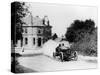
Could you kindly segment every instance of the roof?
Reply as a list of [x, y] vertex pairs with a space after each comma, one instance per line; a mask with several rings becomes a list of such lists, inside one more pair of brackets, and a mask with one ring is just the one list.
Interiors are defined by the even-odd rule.
[[37, 17], [33, 17], [32, 22], [33, 22], [33, 26], [44, 26], [43, 23], [42, 19], [39, 18], [39, 16], [35, 16]]
[[48, 19], [47, 16], [42, 19], [38, 16], [34, 17], [30, 14], [29, 14], [22, 20], [27, 24], [22, 25], [25, 26], [36, 26], [34, 27], [39, 26], [46, 26], [48, 25], [44, 25], [43, 22], [44, 18], [46, 18], [46, 21]]

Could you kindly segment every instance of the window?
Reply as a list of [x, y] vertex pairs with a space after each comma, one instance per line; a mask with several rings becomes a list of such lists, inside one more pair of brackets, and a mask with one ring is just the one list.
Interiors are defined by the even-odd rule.
[[35, 38], [33, 38], [33, 45], [35, 45]]
[[28, 44], [28, 40], [29, 39], [25, 38], [25, 44]]
[[27, 27], [25, 30], [25, 33], [27, 33]]
[[39, 35], [41, 32], [39, 29], [38, 31]]

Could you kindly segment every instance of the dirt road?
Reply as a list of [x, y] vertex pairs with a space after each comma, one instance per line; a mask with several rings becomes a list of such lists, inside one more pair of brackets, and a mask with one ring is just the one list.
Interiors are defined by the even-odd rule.
[[43, 71], [51, 71], [66, 70], [79, 69], [83, 69], [96, 68], [97, 66], [97, 62], [96, 57], [89, 57], [79, 56], [79, 59], [76, 61], [62, 62], [56, 60], [52, 58], [48, 57], [44, 55], [40, 55], [36, 56], [26, 57], [21, 57], [18, 59], [20, 64], [21, 65], [25, 67], [29, 68], [33, 70], [42, 72]]

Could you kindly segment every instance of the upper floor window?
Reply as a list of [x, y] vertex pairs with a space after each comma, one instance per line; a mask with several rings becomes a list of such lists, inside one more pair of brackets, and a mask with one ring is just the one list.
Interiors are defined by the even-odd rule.
[[27, 27], [25, 30], [25, 33], [27, 33]]
[[38, 31], [39, 35], [41, 32], [39, 29]]

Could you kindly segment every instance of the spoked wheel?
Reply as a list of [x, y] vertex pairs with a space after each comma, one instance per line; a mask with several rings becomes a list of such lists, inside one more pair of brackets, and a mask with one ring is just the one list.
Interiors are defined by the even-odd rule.
[[72, 60], [77, 61], [78, 58], [77, 53], [78, 52], [74, 52], [74, 56], [73, 57], [74, 59]]
[[77, 55], [74, 59], [74, 61], [77, 61], [78, 59]]

